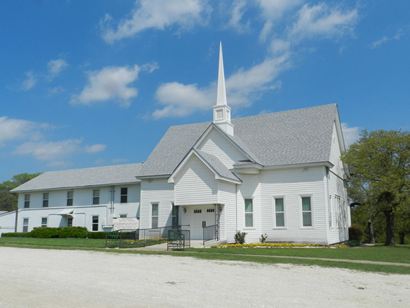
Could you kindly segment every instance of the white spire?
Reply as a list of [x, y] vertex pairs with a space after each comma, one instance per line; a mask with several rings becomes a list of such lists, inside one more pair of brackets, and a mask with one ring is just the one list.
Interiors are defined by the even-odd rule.
[[217, 98], [216, 103], [213, 108], [213, 122], [221, 129], [228, 134], [232, 136], [234, 134], [234, 130], [233, 126], [231, 122], [231, 110], [227, 103], [226, 90], [224, 72], [223, 58], [222, 47], [222, 43], [220, 43], [219, 54], [218, 80], [217, 89]]
[[217, 94], [217, 98], [216, 105], [220, 106], [223, 105], [227, 105], [226, 91], [225, 82], [224, 72], [223, 55], [222, 48], [222, 44], [220, 41], [219, 54], [219, 60], [218, 77]]

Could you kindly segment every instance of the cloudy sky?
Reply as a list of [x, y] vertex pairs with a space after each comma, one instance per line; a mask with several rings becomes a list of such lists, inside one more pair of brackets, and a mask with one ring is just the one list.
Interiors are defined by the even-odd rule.
[[347, 142], [354, 142], [361, 129], [409, 129], [410, 99], [410, 0], [339, 0], [335, 1], [281, 0], [227, 1], [197, 0], [145, 0], [99, 1], [5, 0], [0, 2], [0, 180], [6, 180], [16, 173], [144, 161], [169, 125], [211, 120], [211, 109], [216, 97], [217, 54], [219, 41], [223, 42], [229, 103], [234, 117], [305, 107], [334, 102], [338, 103]]

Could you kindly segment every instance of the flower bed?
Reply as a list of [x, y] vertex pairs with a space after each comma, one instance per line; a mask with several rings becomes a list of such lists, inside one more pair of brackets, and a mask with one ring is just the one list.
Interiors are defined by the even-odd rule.
[[344, 244], [340, 244], [332, 245], [331, 246], [319, 244], [309, 243], [293, 243], [277, 242], [273, 242], [271, 243], [251, 243], [237, 244], [231, 243], [233, 244], [222, 244], [217, 246], [217, 248], [320, 248], [320, 247], [324, 248], [328, 247], [343, 248], [348, 247], [348, 246]]

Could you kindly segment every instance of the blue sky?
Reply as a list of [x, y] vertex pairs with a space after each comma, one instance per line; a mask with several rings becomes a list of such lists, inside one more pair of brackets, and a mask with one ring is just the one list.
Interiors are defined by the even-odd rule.
[[409, 130], [410, 16], [410, 0], [337, 1], [277, 0], [235, 1], [188, 0], [56, 1], [48, 0], [18, 1], [7, 0], [0, 3], [0, 163], [0, 181], [19, 173], [144, 161], [169, 125], [211, 120], [211, 109], [216, 97], [215, 87], [219, 41], [223, 41], [228, 100], [235, 117], [337, 102], [348, 141], [353, 142], [361, 129], [396, 129]]

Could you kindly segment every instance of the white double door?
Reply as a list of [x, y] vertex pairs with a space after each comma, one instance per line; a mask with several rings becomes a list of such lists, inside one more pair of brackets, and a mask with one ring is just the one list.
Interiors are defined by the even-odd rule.
[[215, 206], [213, 205], [208, 206], [192, 206], [186, 207], [186, 213], [182, 213], [183, 219], [182, 224], [190, 225], [189, 229], [191, 234], [190, 235], [192, 240], [203, 240], [203, 227], [206, 226], [216, 225]]

